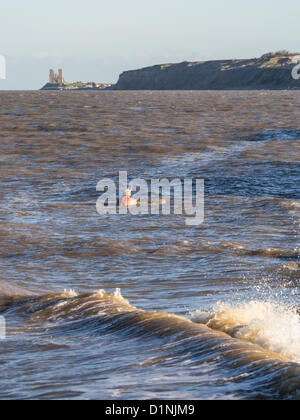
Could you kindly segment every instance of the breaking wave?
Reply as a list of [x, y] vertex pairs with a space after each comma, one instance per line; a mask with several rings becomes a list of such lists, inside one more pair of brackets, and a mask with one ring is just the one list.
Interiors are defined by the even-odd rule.
[[113, 335], [115, 339], [142, 340], [151, 347], [152, 340], [162, 340], [162, 347], [176, 362], [193, 360], [197, 364], [210, 364], [214, 370], [229, 369], [234, 377], [259, 377], [262, 388], [256, 387], [253, 397], [259, 393], [268, 393], [291, 398], [298, 397], [300, 385], [300, 325], [299, 316], [295, 310], [288, 309], [263, 302], [253, 302], [235, 307], [220, 303], [213, 313], [198, 311], [194, 312], [191, 318], [160, 312], [147, 311], [133, 307], [117, 288], [115, 294], [108, 294], [103, 290], [78, 295], [75, 291], [65, 291], [61, 293], [42, 296], [6, 297], [6, 303], [0, 308], [1, 312], [10, 317], [17, 315], [20, 324], [24, 321], [24, 332], [28, 327], [31, 332], [35, 329], [45, 331], [52, 336], [64, 334], [84, 336], [89, 335]]
[[213, 312], [209, 313], [201, 311], [195, 311], [192, 315], [192, 321], [203, 323], [212, 329], [224, 332], [235, 338], [241, 339], [258, 345], [264, 348], [275, 352], [279, 354], [283, 357], [294, 361], [300, 364], [300, 317], [297, 308], [291, 308], [270, 302], [251, 301], [251, 302], [239, 304], [235, 306], [230, 304], [218, 303]]

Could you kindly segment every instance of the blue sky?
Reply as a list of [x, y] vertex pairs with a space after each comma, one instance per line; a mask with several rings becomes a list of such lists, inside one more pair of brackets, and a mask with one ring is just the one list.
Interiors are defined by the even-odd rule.
[[1, 0], [0, 17], [0, 54], [7, 58], [7, 80], [0, 80], [0, 89], [38, 89], [47, 81], [49, 67], [64, 67], [66, 80], [82, 81], [116, 82], [121, 71], [159, 63], [176, 62], [187, 60], [196, 60], [257, 57], [266, 52], [287, 49], [293, 51], [300, 51], [299, 26], [300, 0], [119, 0], [11, 0], [7, 1]]

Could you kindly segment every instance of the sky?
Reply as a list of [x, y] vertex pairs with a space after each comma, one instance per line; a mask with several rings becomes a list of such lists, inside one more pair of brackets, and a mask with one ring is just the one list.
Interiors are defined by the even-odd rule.
[[0, 80], [0, 90], [12, 89], [40, 89], [48, 80], [49, 69], [63, 67], [65, 74], [65, 80], [72, 81], [116, 82], [120, 73], [124, 71], [161, 63], [237, 58], [247, 58], [258, 57], [267, 52], [285, 49], [295, 52], [300, 52], [300, 35], [299, 30], [300, 0], [112, 0], [0, 0], [0, 55], [6, 58], [6, 80]]

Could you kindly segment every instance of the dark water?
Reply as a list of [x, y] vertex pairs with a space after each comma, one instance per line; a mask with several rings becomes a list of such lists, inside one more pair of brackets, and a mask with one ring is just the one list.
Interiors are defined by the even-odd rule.
[[[0, 221], [0, 311], [7, 324], [7, 339], [0, 341], [0, 398], [97, 398], [126, 399], [149, 398], [242, 399], [246, 398], [293, 399], [300, 397], [300, 329], [299, 306], [300, 255], [299, 244], [300, 202], [300, 136], [299, 119], [300, 92], [106, 92], [92, 93], [0, 92]], [[205, 178], [205, 224], [198, 226], [186, 226], [184, 216], [101, 216], [96, 213], [97, 183], [102, 178], [118, 179], [119, 170], [127, 170], [130, 178]]]

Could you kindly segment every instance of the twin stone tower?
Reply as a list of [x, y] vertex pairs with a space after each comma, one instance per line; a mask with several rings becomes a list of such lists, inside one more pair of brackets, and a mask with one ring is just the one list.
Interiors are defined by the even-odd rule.
[[49, 83], [52, 84], [61, 84], [61, 85], [65, 83], [64, 76], [64, 74], [63, 69], [59, 69], [58, 72], [58, 74], [55, 73], [53, 69], [50, 69], [49, 74]]

